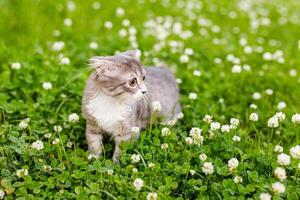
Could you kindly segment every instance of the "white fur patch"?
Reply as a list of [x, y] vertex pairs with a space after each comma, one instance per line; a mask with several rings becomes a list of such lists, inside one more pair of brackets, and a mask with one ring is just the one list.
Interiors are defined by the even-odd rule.
[[100, 128], [111, 134], [115, 133], [114, 132], [117, 128], [121, 121], [128, 120], [128, 114], [130, 114], [130, 106], [124, 102], [121, 101], [114, 98], [103, 93], [98, 93], [93, 99], [88, 102], [87, 107], [87, 111], [96, 119], [98, 124]]

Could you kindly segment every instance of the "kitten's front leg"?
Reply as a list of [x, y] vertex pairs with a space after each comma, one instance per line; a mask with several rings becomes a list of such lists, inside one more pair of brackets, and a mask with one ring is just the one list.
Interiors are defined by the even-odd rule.
[[121, 150], [120, 146], [122, 141], [127, 141], [131, 139], [132, 138], [131, 135], [129, 127], [125, 126], [127, 125], [122, 125], [120, 129], [118, 129], [114, 138], [115, 144], [115, 148], [113, 156], [113, 162], [115, 163], [119, 163], [120, 158], [121, 154]]
[[98, 128], [95, 127], [91, 125], [87, 124], [86, 129], [86, 134], [85, 132], [87, 142], [88, 144], [88, 149], [90, 153], [88, 159], [92, 159], [94, 156], [94, 158], [98, 158], [102, 152], [103, 145], [102, 142], [103, 137]]

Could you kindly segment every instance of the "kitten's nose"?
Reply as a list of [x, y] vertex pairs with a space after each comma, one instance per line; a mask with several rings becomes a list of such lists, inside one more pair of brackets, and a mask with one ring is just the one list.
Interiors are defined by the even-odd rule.
[[148, 91], [144, 90], [140, 92], [142, 92], [142, 94], [144, 94]]

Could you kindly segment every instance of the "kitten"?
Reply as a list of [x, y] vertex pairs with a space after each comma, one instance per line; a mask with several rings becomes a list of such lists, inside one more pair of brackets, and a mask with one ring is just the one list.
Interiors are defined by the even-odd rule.
[[88, 79], [84, 93], [82, 104], [82, 110], [87, 122], [86, 129], [86, 137], [90, 154], [89, 158], [94, 157], [99, 157], [102, 151], [102, 140], [104, 135], [107, 135], [114, 139], [115, 144], [115, 148], [113, 156], [113, 160], [116, 164], [119, 160], [121, 151], [120, 144], [123, 141], [127, 141], [133, 138], [137, 138], [139, 133], [133, 135], [132, 127], [137, 127], [141, 129], [145, 128], [149, 125], [152, 111], [152, 101], [159, 101], [161, 105], [161, 110], [156, 114], [160, 117], [164, 117], [165, 121], [173, 119], [176, 120], [176, 116], [182, 111], [179, 104], [179, 90], [173, 75], [166, 67], [151, 67], [143, 68], [137, 57], [139, 52], [136, 50], [132, 50], [113, 56], [98, 56], [90, 58], [90, 63], [91, 67], [94, 71]]

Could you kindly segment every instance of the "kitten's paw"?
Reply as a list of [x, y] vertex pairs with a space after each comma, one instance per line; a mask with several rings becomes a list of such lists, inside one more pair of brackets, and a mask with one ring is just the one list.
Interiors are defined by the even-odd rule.
[[94, 158], [97, 159], [99, 158], [99, 155], [93, 154], [89, 154], [88, 156], [88, 160], [90, 160]]
[[119, 162], [119, 159], [113, 158], [113, 163], [115, 164], [119, 164], [120, 160]]
[[116, 155], [114, 154], [112, 159], [114, 164], [119, 164], [120, 159], [120, 155]]

